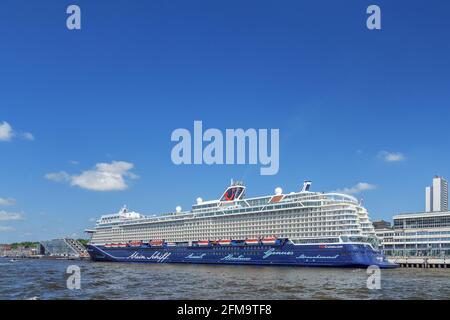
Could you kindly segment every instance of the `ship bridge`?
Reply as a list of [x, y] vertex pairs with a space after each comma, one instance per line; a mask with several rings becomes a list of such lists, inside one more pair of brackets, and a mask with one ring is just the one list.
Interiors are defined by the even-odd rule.
[[99, 225], [106, 224], [120, 223], [128, 220], [135, 220], [144, 218], [144, 216], [138, 213], [133, 211], [129, 211], [126, 206], [123, 206], [121, 210], [118, 213], [106, 215], [102, 215], [99, 221], [98, 222]]

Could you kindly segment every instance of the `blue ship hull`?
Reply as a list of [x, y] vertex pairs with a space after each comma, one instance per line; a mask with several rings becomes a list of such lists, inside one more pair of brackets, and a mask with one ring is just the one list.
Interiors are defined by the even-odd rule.
[[394, 268], [398, 266], [391, 263], [380, 253], [375, 251], [369, 246], [359, 244], [300, 245], [287, 244], [277, 245], [213, 246], [201, 247], [196, 246], [158, 247], [142, 246], [142, 247], [110, 248], [94, 245], [88, 245], [88, 251], [93, 261], [147, 263], [178, 263], [201, 264], [242, 265], [262, 265], [285, 266], [318, 267], [342, 267], [365, 268], [375, 265], [381, 268]]

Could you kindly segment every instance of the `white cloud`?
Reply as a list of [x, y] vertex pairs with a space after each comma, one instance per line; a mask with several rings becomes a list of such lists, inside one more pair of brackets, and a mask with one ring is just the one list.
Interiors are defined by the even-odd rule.
[[71, 176], [67, 173], [63, 171], [55, 173], [49, 173], [45, 175], [45, 178], [52, 181], [57, 182], [71, 181]]
[[126, 178], [135, 179], [139, 177], [130, 171], [135, 166], [131, 163], [120, 161], [114, 161], [110, 163], [99, 163], [91, 170], [84, 171], [80, 174], [71, 175], [65, 172], [50, 173], [45, 176], [47, 179], [58, 182], [69, 182], [72, 186], [76, 186], [84, 189], [96, 191], [114, 191], [123, 190], [128, 188]]
[[360, 182], [354, 186], [350, 188], [345, 188], [337, 190], [335, 191], [339, 193], [350, 194], [357, 194], [362, 192], [363, 191], [373, 190], [377, 188], [377, 186], [375, 185], [364, 182]]
[[11, 198], [0, 198], [0, 206], [12, 206], [16, 204], [16, 200]]
[[0, 210], [0, 221], [13, 221], [22, 220], [23, 218], [22, 214], [20, 213], [7, 212], [2, 210], [1, 212]]
[[0, 141], [10, 141], [12, 138], [14, 134], [12, 127], [6, 122], [2, 122], [4, 123], [0, 123]]
[[400, 162], [406, 160], [405, 156], [402, 153], [396, 152], [381, 151], [378, 155], [378, 158], [382, 159], [387, 162]]
[[21, 134], [22, 136], [25, 140], [34, 141], [35, 139], [32, 133], [28, 132], [25, 132]]
[[0, 232], [12, 232], [16, 230], [12, 227], [6, 226], [0, 226]]
[[4, 122], [0, 123], [0, 141], [11, 141], [14, 137], [18, 137], [29, 141], [34, 141], [35, 139], [32, 133], [28, 132], [16, 132], [8, 122], [4, 121]]

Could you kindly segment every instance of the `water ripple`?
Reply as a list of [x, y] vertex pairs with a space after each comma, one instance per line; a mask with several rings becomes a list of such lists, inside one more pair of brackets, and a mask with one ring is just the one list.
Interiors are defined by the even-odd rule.
[[[55, 299], [81, 299], [85, 300], [124, 299], [260, 299], [399, 299], [450, 299], [450, 270], [440, 269], [425, 270], [413, 269], [382, 270], [382, 290], [368, 290], [366, 286], [367, 275], [365, 270], [304, 268], [286, 267], [182, 265], [98, 263], [85, 261], [20, 260], [14, 263], [0, 258], [0, 270], [2, 274], [0, 281], [0, 299], [40, 300]], [[66, 272], [68, 265], [77, 264], [81, 269], [81, 290], [69, 290], [66, 286], [67, 276]]]

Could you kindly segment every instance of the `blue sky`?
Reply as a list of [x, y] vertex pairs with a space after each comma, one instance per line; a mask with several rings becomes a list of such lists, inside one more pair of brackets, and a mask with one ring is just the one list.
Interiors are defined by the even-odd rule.
[[[116, 211], [124, 204], [144, 214], [173, 211], [177, 204], [188, 210], [197, 197], [216, 200], [232, 178], [246, 180], [249, 197], [271, 193], [278, 185], [288, 192], [298, 190], [305, 179], [313, 179], [313, 191], [369, 189], [354, 194], [363, 197], [373, 219], [390, 219], [395, 213], [424, 210], [424, 190], [435, 174], [450, 177], [449, 123], [450, 115], [450, 49], [448, 15], [450, 8], [448, 1], [282, 1], [158, 1], [44, 1], [2, 0], [0, 6], [0, 242], [39, 240], [75, 234], [83, 237], [83, 229], [93, 226], [92, 218]], [[223, 166], [175, 166], [170, 159], [172, 131], [177, 128], [192, 129], [194, 120], [202, 120], [205, 128], [280, 128], [280, 170], [276, 176], [260, 176], [259, 166], [245, 165]], [[71, 4], [80, 5], [82, 12], [82, 31], [69, 31], [66, 27], [66, 7]], [[380, 5], [382, 12], [382, 30], [370, 31], [366, 28], [366, 8], [371, 4]], [[92, 183], [98, 187], [98, 168], [114, 175], [115, 191], [92, 191]]]

